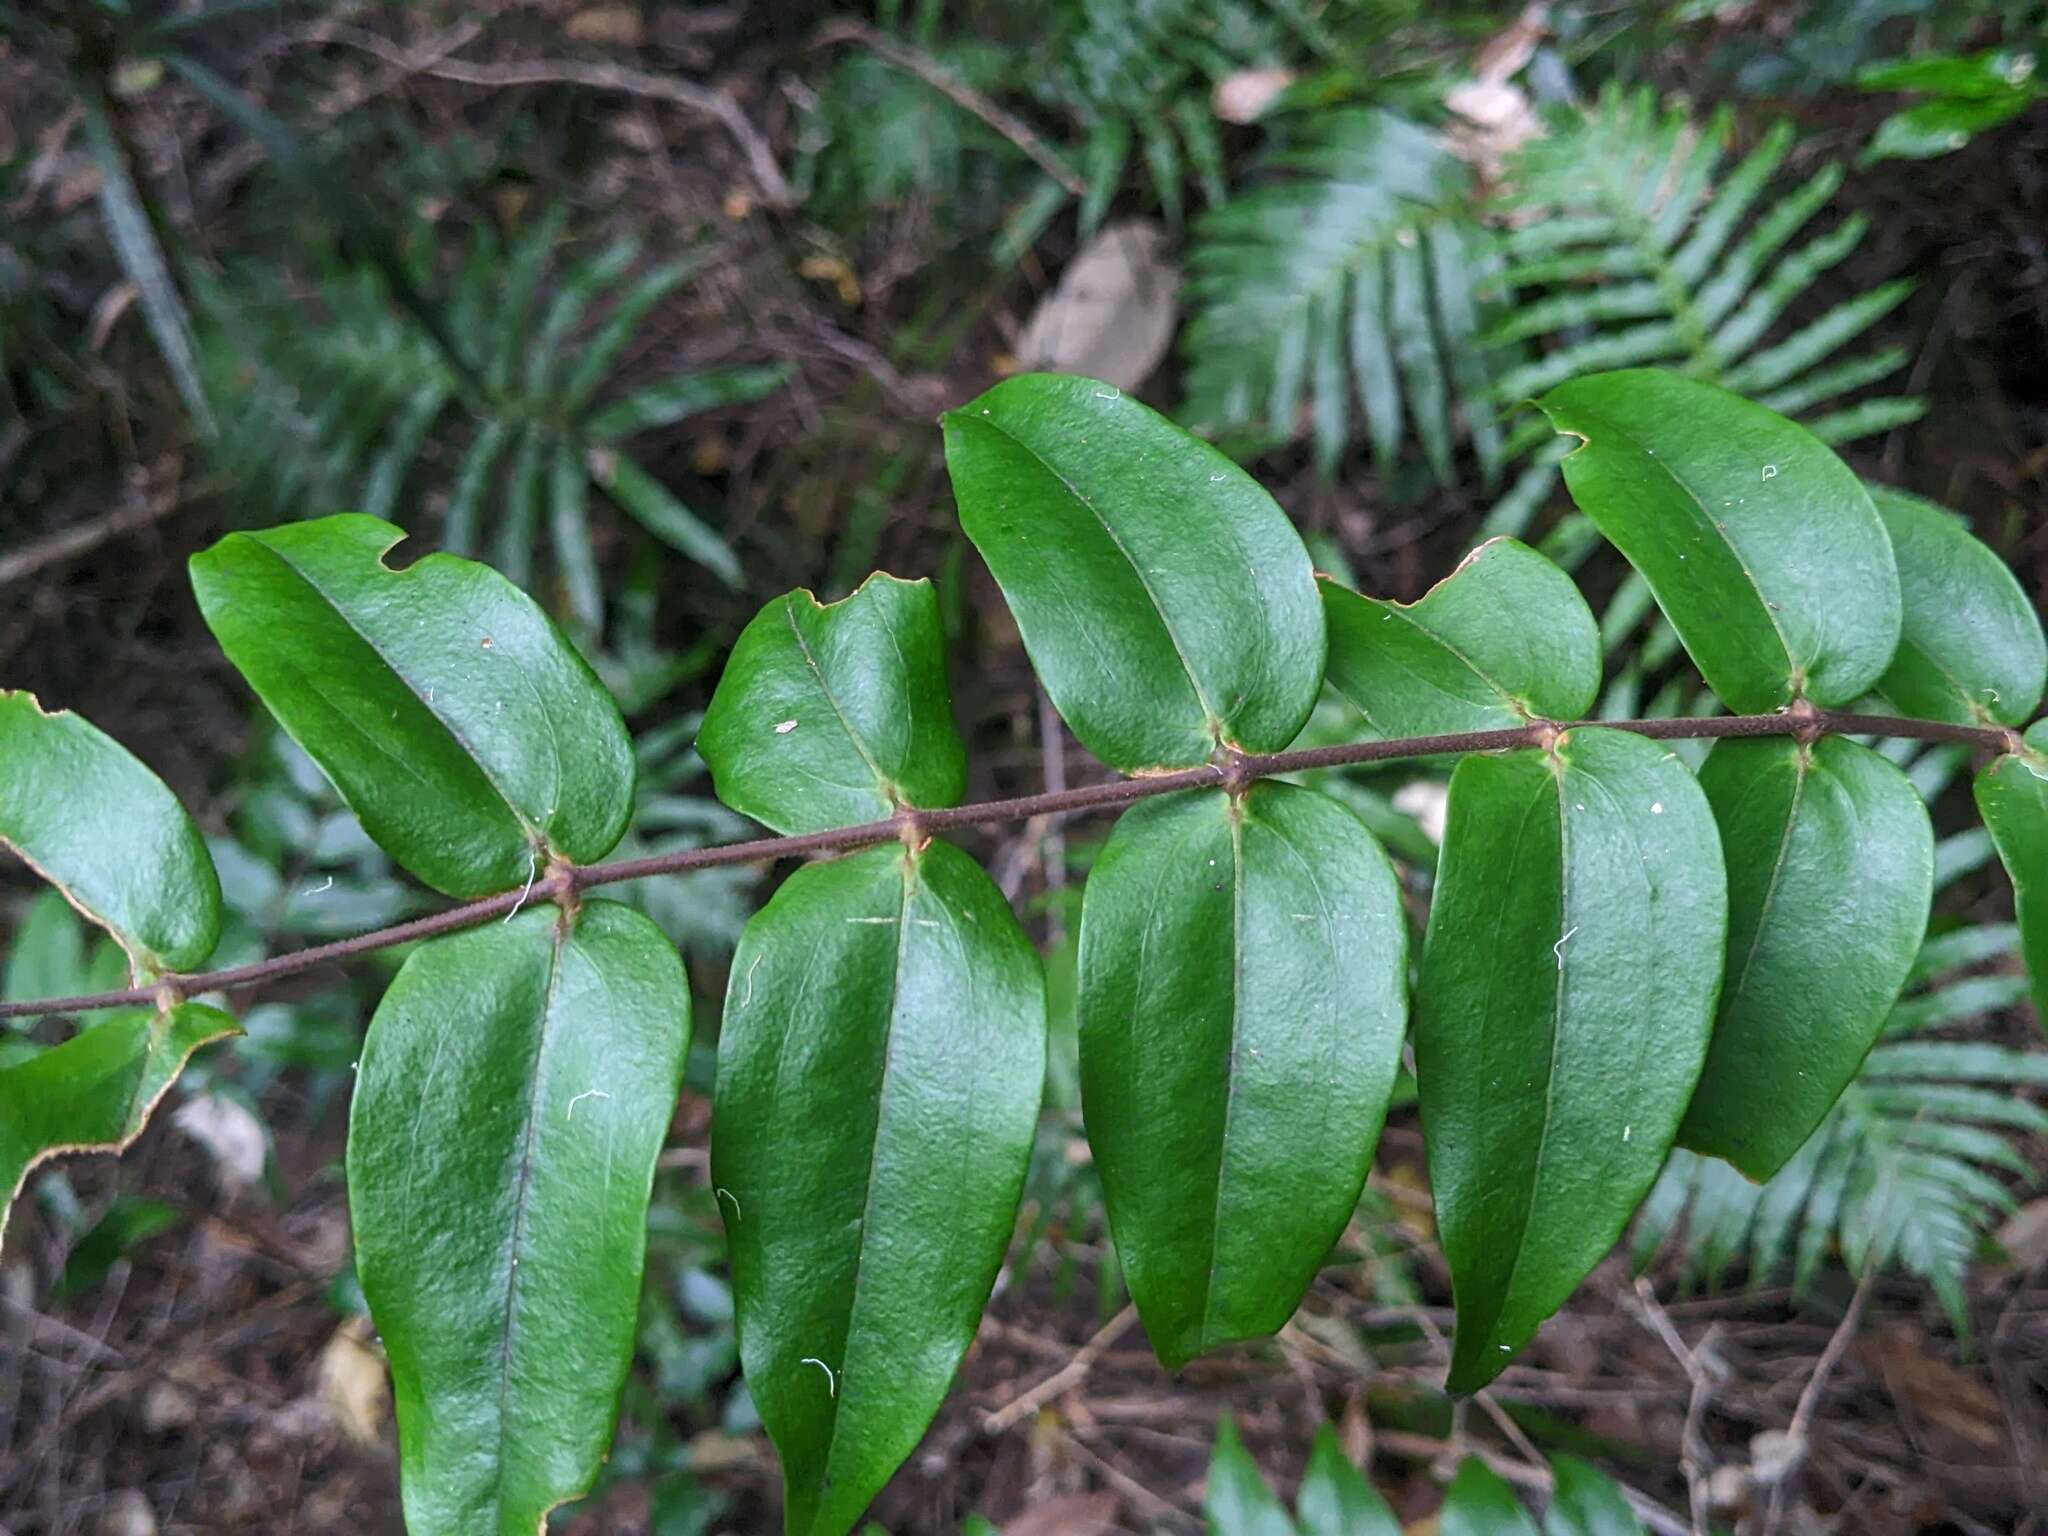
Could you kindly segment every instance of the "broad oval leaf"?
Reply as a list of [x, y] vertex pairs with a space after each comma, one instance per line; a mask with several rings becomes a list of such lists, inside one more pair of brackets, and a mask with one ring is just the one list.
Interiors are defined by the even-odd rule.
[[1452, 1274], [1457, 1314], [1449, 1390], [1469, 1392], [1488, 1383], [1612, 1246], [1667, 1155], [1706, 1052], [1726, 936], [1726, 894], [1719, 842], [1704, 795], [1681, 761], [1661, 745], [1631, 734], [1585, 727], [1561, 734], [1553, 750], [1465, 758], [1455, 771], [1418, 985], [1415, 1045], [1422, 1116], [1442, 1246]]
[[1977, 806], [2012, 883], [2022, 951], [2031, 983], [2038, 1024], [2048, 1032], [2048, 719], [2030, 726], [2021, 751], [2001, 755], [1979, 774], [1974, 785]]
[[364, 1045], [350, 1120], [347, 1171], [358, 1275], [390, 1361], [398, 1422], [405, 1521], [412, 1536], [534, 1536], [553, 1507], [589, 1489], [603, 1462], [633, 1349], [653, 1169], [677, 1102], [690, 1029], [690, 997], [678, 955], [648, 918], [612, 902], [586, 901], [572, 922], [550, 906], [423, 944], [409, 957], [375, 1013]]
[[1112, 386], [1070, 375], [1015, 376], [944, 418], [946, 455], [963, 526], [1004, 592], [1046, 691], [1078, 739], [1101, 760], [1125, 772], [1203, 764], [1221, 742], [1259, 753], [1285, 748], [1308, 718], [1322, 681], [1326, 643], [1310, 558], [1285, 513], [1238, 464]]
[[74, 1152], [120, 1152], [140, 1133], [160, 1098], [198, 1047], [240, 1031], [232, 1016], [200, 1004], [182, 1003], [165, 1012], [129, 1008], [108, 1014], [68, 1040], [0, 1070], [0, 1238], [4, 1238], [8, 1213], [30, 1171], [48, 1158]]
[[1873, 486], [1870, 494], [1891, 538], [1901, 583], [1904, 618], [1898, 650], [1876, 687], [1903, 714], [1967, 724], [2022, 724], [2040, 700], [2048, 673], [2048, 647], [2037, 612], [2014, 574], [1998, 556], [1972, 534], [1960, 518], [1937, 505], [1899, 491]]
[[1476, 1456], [1467, 1456], [1460, 1464], [1449, 1487], [1437, 1521], [1438, 1536], [1538, 1536], [1536, 1524], [1520, 1504], [1509, 1484]]
[[1333, 1429], [1326, 1422], [1319, 1427], [1297, 1499], [1297, 1518], [1302, 1536], [1401, 1536], [1401, 1526], [1386, 1503], [1370, 1486], [1342, 1450]]
[[714, 1189], [728, 1228], [741, 1356], [749, 1389], [783, 1462], [786, 1530], [794, 1536], [835, 1536], [848, 1530], [925, 1431], [975, 1333], [1010, 1237], [1037, 1121], [1046, 1057], [1046, 1002], [1040, 963], [994, 882], [960, 849], [934, 840], [915, 855], [891, 844], [797, 870], [748, 926], [734, 957], [720, 1036], [713, 1134]]
[[227, 655], [288, 732], [327, 772], [373, 838], [414, 875], [452, 897], [473, 897], [522, 886], [552, 853], [581, 864], [598, 860], [616, 844], [630, 813], [634, 776], [631, 744], [616, 706], [585, 662], [532, 600], [490, 567], [440, 553], [395, 571], [382, 560], [404, 531], [366, 515], [346, 514], [229, 536], [191, 559], [192, 580], [203, 615]]
[[1562, 466], [1576, 504], [1643, 574], [1708, 685], [1736, 712], [1765, 712], [1802, 697], [1822, 706], [1845, 705], [1873, 686], [1890, 662], [1902, 627], [1900, 584], [1886, 533], [1864, 486], [1835, 454], [1803, 427], [1716, 386], [1651, 368], [1590, 375], [1555, 388], [1538, 402], [1558, 432], [1583, 439]]
[[945, 671], [943, 632], [935, 593], [929, 581], [904, 582], [879, 572], [839, 603], [820, 605], [809, 591], [794, 591], [769, 602], [739, 636], [703, 721], [698, 744], [724, 803], [782, 833], [797, 834], [885, 819], [905, 805], [932, 808], [956, 805], [965, 788], [965, 750], [952, 718]]
[[1311, 789], [1261, 780], [1239, 802], [1223, 791], [1194, 791], [1147, 800], [1122, 817], [1086, 882], [1079, 949], [1082, 1100], [1087, 1129], [1125, 1279], [1160, 1359], [1173, 1368], [1219, 1344], [1271, 1333], [1285, 1322], [1353, 1213], [1386, 1112], [1404, 1034], [1407, 933], [1397, 881], [1383, 851], [1351, 811]]
[[1319, 579], [1329, 637], [1328, 683], [1363, 715], [1371, 733], [1381, 739], [1512, 728], [1536, 718], [1575, 721], [1593, 707], [1602, 677], [1598, 625], [1572, 579], [1543, 555], [1510, 538], [1494, 538], [1477, 547], [1452, 573], [1412, 605], [1365, 597], [1325, 577]]
[[155, 774], [112, 738], [70, 710], [47, 714], [28, 692], [0, 691], [0, 842], [12, 848], [80, 912], [109, 931], [128, 953], [137, 970], [146, 974], [197, 966], [212, 952], [220, 929], [220, 894], [217, 874], [200, 834], [183, 806]]
[[1554, 1482], [1552, 1498], [1543, 1525], [1544, 1536], [1643, 1536], [1644, 1528], [1618, 1484], [1593, 1467], [1571, 1456], [1559, 1455], [1551, 1459]]
[[1708, 1060], [1678, 1138], [1687, 1148], [1723, 1158], [1759, 1183], [1775, 1174], [1807, 1140], [1857, 1072], [1897, 999], [1924, 938], [1933, 885], [1933, 835], [1923, 800], [1904, 774], [1875, 751], [1841, 737], [1825, 737], [1808, 746], [1780, 737], [1716, 742], [1699, 776], [1718, 823], [1728, 881], [1728, 939], [1724, 982]]

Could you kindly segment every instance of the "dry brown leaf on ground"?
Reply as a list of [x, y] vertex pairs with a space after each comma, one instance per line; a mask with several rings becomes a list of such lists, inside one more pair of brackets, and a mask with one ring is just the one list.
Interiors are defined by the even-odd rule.
[[1040, 303], [1020, 337], [1016, 352], [1020, 367], [1085, 375], [1124, 389], [1135, 389], [1156, 369], [1170, 345], [1178, 315], [1179, 270], [1165, 257], [1166, 232], [1149, 221], [1130, 221], [1106, 227], [1070, 260], [1053, 292]]

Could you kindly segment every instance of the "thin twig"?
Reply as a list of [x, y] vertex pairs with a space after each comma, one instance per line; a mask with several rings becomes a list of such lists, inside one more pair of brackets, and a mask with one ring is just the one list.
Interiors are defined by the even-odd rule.
[[1872, 1253], [1867, 1258], [1847, 1309], [1825, 1347], [1797, 1401], [1786, 1435], [1790, 1460], [1772, 1486], [1763, 1530], [1765, 1536], [1773, 1536], [1779, 1526], [1785, 1489], [1793, 1481], [1806, 1455], [1813, 1420], [1829, 1379], [1852, 1340], [1877, 1273]]
[[560, 902], [590, 888], [691, 870], [830, 853], [973, 826], [1120, 806], [1163, 793], [1203, 788], [1242, 789], [1262, 777], [1374, 762], [1546, 746], [1575, 728], [1619, 730], [1659, 740], [1841, 734], [1962, 743], [1995, 752], [2019, 750], [2017, 734], [2002, 728], [1972, 727], [1937, 721], [1841, 713], [1785, 714], [1566, 723], [1537, 721], [1522, 727], [1361, 742], [1259, 755], [1228, 752], [1222, 761], [1175, 772], [1118, 779], [1097, 785], [940, 809], [905, 809], [891, 819], [793, 836], [765, 838], [587, 866], [557, 865], [528, 892], [509, 890], [402, 924], [237, 967], [193, 975], [168, 974], [151, 985], [76, 997], [0, 1003], [0, 1018], [86, 1011], [151, 1003], [166, 991], [184, 996], [245, 987], [390, 947], [475, 926], [512, 910], [530, 895]]
[[1055, 153], [1031, 127], [964, 82], [931, 57], [856, 19], [834, 22], [818, 35], [814, 47], [853, 42], [913, 75], [1000, 134], [1076, 198], [1086, 195], [1085, 181]]
[[1688, 1406], [1681, 1437], [1681, 1468], [1687, 1484], [1693, 1536], [1707, 1536], [1709, 1513], [1707, 1478], [1708, 1453], [1703, 1433], [1704, 1413], [1712, 1397], [1719, 1365], [1711, 1349], [1721, 1324], [1711, 1323], [1697, 1348], [1689, 1348], [1656, 1297], [1647, 1279], [1638, 1277], [1634, 1286], [1637, 1313], [1680, 1364], [1690, 1383]]
[[352, 29], [337, 30], [334, 40], [358, 48], [411, 73], [493, 88], [543, 84], [570, 84], [664, 101], [716, 119], [740, 147], [764, 201], [776, 208], [793, 207], [795, 199], [766, 140], [749, 122], [730, 93], [678, 78], [653, 74], [613, 64], [572, 60], [516, 60], [486, 63], [418, 55], [376, 34]]
[[1034, 1386], [984, 1416], [983, 1429], [988, 1435], [999, 1435], [1049, 1402], [1080, 1384], [1103, 1352], [1118, 1339], [1136, 1318], [1135, 1307], [1127, 1305], [1114, 1318], [1078, 1349], [1066, 1364]]
[[169, 495], [135, 501], [75, 526], [59, 530], [0, 559], [0, 588], [16, 582], [51, 564], [82, 555], [114, 539], [149, 526], [192, 503], [191, 496]]

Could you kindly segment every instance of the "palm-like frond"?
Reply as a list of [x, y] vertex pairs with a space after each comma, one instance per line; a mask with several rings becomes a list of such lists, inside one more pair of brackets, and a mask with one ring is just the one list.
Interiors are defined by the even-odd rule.
[[[2048, 1086], [2048, 1056], [1978, 1041], [1929, 1036], [2023, 1001], [2027, 986], [2017, 972], [1972, 969], [2014, 955], [2019, 936], [2009, 923], [1955, 927], [1929, 936], [1883, 1037], [1835, 1108], [1793, 1160], [1761, 1187], [1719, 1161], [1676, 1149], [1637, 1218], [1632, 1247], [1639, 1268], [1667, 1246], [1681, 1252], [1684, 1284], [1712, 1290], [1742, 1266], [1753, 1289], [1789, 1273], [1796, 1292], [1807, 1290], [1832, 1254], [1859, 1275], [1867, 1267], [1911, 1274], [1930, 1285], [1960, 1335], [1968, 1331], [1963, 1278], [1983, 1236], [2016, 1202], [2007, 1178], [2027, 1179], [2030, 1166], [2014, 1142], [2048, 1132], [2048, 1112], [2030, 1095]], [[1944, 884], [1981, 865], [1989, 851], [1968, 831], [1937, 846], [1937, 883]], [[1905, 765], [1930, 800], [1967, 764], [1959, 752], [1936, 748]]]
[[[1858, 248], [1868, 224], [1859, 213], [1802, 239], [1842, 182], [1841, 166], [1830, 162], [1789, 187], [1776, 180], [1796, 142], [1789, 125], [1774, 126], [1748, 154], [1729, 164], [1732, 119], [1725, 111], [1700, 124], [1678, 108], [1662, 108], [1648, 90], [1614, 90], [1519, 153], [1496, 211], [1508, 227], [1503, 239], [1506, 314], [1489, 339], [1531, 354], [1497, 379], [1498, 400], [1508, 406], [1585, 372], [1643, 364], [1672, 367], [1710, 379], [1803, 422], [1825, 441], [1839, 442], [1886, 430], [1921, 415], [1920, 399], [1884, 394], [1844, 406], [1843, 400], [1897, 372], [1908, 359], [1903, 347], [1856, 348], [1855, 344], [1911, 290], [1904, 280], [1882, 283], [1791, 327], [1781, 323], [1822, 276]], [[1510, 441], [1511, 452], [1536, 451], [1537, 458], [1491, 518], [1489, 531], [1512, 532], [1523, 526], [1554, 483], [1559, 450], [1547, 428], [1533, 420]]]
[[[445, 494], [442, 544], [461, 554], [486, 544], [495, 564], [524, 585], [534, 577], [536, 546], [545, 540], [562, 606], [579, 631], [593, 636], [603, 624], [603, 600], [589, 528], [588, 498], [593, 487], [666, 544], [732, 583], [739, 566], [721, 536], [630, 458], [624, 440], [713, 407], [756, 399], [782, 382], [780, 367], [732, 367], [664, 378], [614, 401], [600, 399], [620, 356], [649, 311], [689, 276], [689, 262], [667, 262], [638, 271], [638, 248], [622, 243], [566, 265], [547, 283], [562, 224], [550, 218], [507, 246], [487, 231], [475, 237], [432, 327], [392, 302], [384, 276], [367, 267], [343, 268], [319, 285], [319, 321], [282, 285], [253, 274], [205, 290], [207, 386], [224, 420], [217, 453], [246, 491], [273, 514], [321, 514], [347, 506], [413, 524], [407, 509], [433, 490]], [[486, 507], [500, 509], [489, 531], [482, 526]]]
[[1196, 227], [1186, 289], [1191, 316], [1180, 341], [1188, 365], [1185, 419], [1201, 430], [1289, 435], [1306, 400], [1317, 464], [1332, 473], [1352, 435], [1354, 397], [1381, 469], [1392, 467], [1410, 423], [1440, 481], [1451, 477], [1453, 399], [1460, 403], [1482, 465], [1497, 464], [1499, 445], [1481, 347], [1477, 343], [1482, 288], [1491, 269], [1488, 242], [1470, 216], [1470, 174], [1431, 134], [1409, 120], [1377, 108], [1345, 108], [1317, 112], [1283, 124], [1280, 139], [1260, 162], [1254, 185], [1205, 215]]

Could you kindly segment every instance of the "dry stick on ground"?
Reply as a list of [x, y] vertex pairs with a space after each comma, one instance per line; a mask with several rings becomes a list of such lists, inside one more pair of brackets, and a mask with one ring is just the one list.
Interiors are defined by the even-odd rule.
[[1828, 1381], [1853, 1337], [1877, 1272], [1874, 1247], [1867, 1258], [1846, 1312], [1828, 1342], [1798, 1400], [1786, 1434], [1790, 1461], [1772, 1484], [1762, 1536], [1773, 1536], [1779, 1527], [1785, 1488], [1794, 1480], [1805, 1458], [1812, 1422]]
[[148, 985], [84, 996], [0, 1003], [0, 1019], [155, 1003], [246, 986], [349, 959], [362, 954], [479, 925], [515, 911], [530, 900], [570, 903], [581, 890], [687, 870], [809, 856], [900, 840], [913, 847], [948, 829], [1125, 805], [1159, 794], [1203, 788], [1242, 791], [1260, 777], [1374, 762], [1549, 746], [1576, 728], [1619, 730], [1659, 740], [1747, 738], [1790, 735], [1809, 741], [1827, 733], [1962, 743], [1998, 753], [2024, 751], [2018, 732], [1926, 720], [1808, 710], [1767, 715], [1576, 722], [1534, 721], [1522, 727], [1364, 742], [1255, 755], [1224, 749], [1218, 762], [1171, 773], [1119, 779], [1098, 785], [940, 809], [902, 809], [891, 819], [795, 836], [773, 837], [586, 866], [558, 863], [523, 889], [510, 890], [399, 925], [242, 966], [193, 975], [167, 974]]
[[1086, 195], [1086, 182], [1027, 124], [960, 79], [935, 60], [864, 23], [850, 20], [833, 23], [818, 34], [813, 46], [821, 47], [839, 43], [854, 43], [910, 73], [1003, 136], [1076, 198]]
[[1135, 1307], [1128, 1305], [1076, 1351], [1070, 1360], [1055, 1372], [1002, 1406], [984, 1415], [983, 1428], [988, 1435], [998, 1435], [1038, 1410], [1042, 1406], [1080, 1384], [1103, 1352], [1118, 1339], [1136, 1318]]
[[573, 60], [518, 60], [484, 63], [417, 55], [374, 33], [345, 29], [336, 31], [335, 40], [360, 49], [412, 73], [493, 88], [543, 84], [570, 84], [668, 102], [717, 120], [741, 149], [764, 201], [776, 208], [790, 208], [796, 201], [765, 138], [751, 125], [730, 93], [674, 77], [653, 74], [613, 64]]
[[1696, 1348], [1688, 1348], [1646, 1279], [1638, 1277], [1634, 1286], [1638, 1315], [1677, 1360], [1692, 1385], [1681, 1438], [1681, 1468], [1685, 1477], [1694, 1536], [1704, 1536], [1708, 1529], [1707, 1451], [1702, 1429], [1704, 1413], [1712, 1395], [1721, 1366], [1711, 1349], [1721, 1324], [1711, 1324]]

